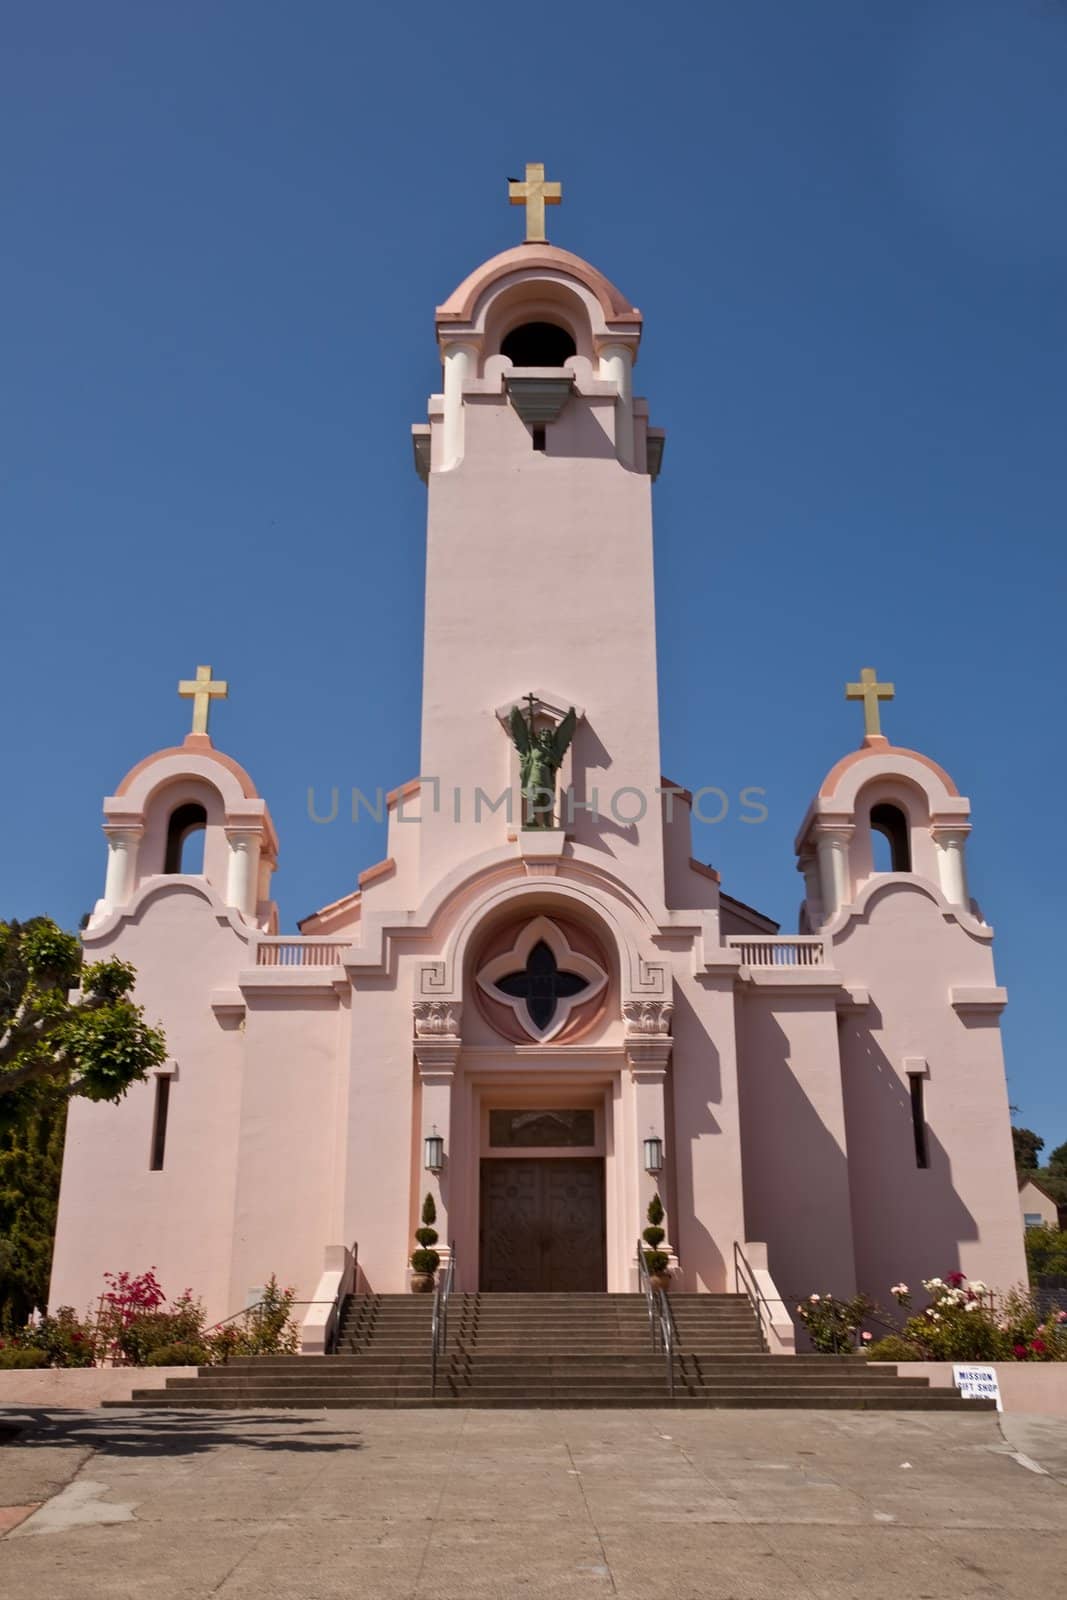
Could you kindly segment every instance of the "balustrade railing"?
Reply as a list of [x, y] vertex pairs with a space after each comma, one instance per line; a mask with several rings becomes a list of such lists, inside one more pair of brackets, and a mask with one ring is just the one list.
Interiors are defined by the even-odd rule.
[[257, 945], [256, 962], [257, 967], [285, 968], [304, 967], [327, 967], [341, 964], [342, 953], [350, 943], [348, 939], [280, 938], [263, 938]]
[[743, 964], [755, 968], [780, 967], [813, 967], [826, 965], [825, 943], [820, 936], [781, 937], [777, 936], [750, 937], [746, 936], [727, 936], [727, 946], [738, 950]]

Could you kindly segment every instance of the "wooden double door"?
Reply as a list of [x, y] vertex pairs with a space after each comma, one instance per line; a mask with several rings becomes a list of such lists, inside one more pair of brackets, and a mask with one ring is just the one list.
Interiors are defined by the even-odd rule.
[[606, 1255], [603, 1158], [506, 1158], [483, 1159], [481, 1165], [480, 1257], [479, 1288], [484, 1291], [537, 1292], [605, 1291], [606, 1287]]

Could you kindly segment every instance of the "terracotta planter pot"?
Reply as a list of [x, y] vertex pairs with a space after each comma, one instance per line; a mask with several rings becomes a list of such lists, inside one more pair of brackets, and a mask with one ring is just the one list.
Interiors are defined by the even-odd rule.
[[654, 1289], [666, 1291], [670, 1289], [671, 1283], [670, 1273], [655, 1273], [650, 1275], [650, 1283]]
[[435, 1274], [413, 1274], [410, 1281], [410, 1289], [412, 1293], [420, 1294], [433, 1292], [435, 1285]]

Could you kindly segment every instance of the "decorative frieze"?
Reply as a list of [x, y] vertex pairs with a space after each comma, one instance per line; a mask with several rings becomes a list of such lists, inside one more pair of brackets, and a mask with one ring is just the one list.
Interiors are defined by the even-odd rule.
[[440, 1000], [420, 1000], [413, 1003], [414, 1035], [415, 1039], [434, 1038], [458, 1038], [461, 1009], [459, 1002]]
[[627, 1036], [666, 1036], [670, 1034], [674, 1007], [672, 1001], [643, 999], [624, 1004], [623, 1009]]

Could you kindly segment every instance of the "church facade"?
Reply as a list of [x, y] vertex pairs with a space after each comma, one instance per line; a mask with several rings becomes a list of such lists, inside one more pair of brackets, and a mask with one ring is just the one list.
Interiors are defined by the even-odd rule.
[[[444, 379], [412, 441], [428, 500], [421, 774], [388, 794], [388, 857], [359, 874], [357, 887], [282, 936], [270, 892], [279, 840], [251, 776], [208, 735], [211, 669], [181, 687], [195, 703], [193, 733], [136, 764], [104, 803], [107, 882], [83, 937], [90, 960], [115, 954], [137, 966], [139, 1000], [167, 1032], [168, 1063], [116, 1106], [73, 1102], [69, 1120], [50, 1303], [93, 1303], [106, 1270], [155, 1268], [168, 1293], [192, 1285], [214, 1321], [246, 1306], [271, 1273], [317, 1304], [352, 1266], [370, 1291], [405, 1291], [421, 1199], [430, 1191], [459, 1289], [632, 1291], [647, 1203], [661, 1194], [674, 1282], [689, 1292], [758, 1287], [772, 1306], [779, 1349], [792, 1349], [791, 1305], [810, 1291], [887, 1296], [890, 1284], [958, 1269], [1004, 1290], [1025, 1277], [990, 928], [968, 894], [965, 862], [970, 806], [934, 759], [888, 741], [878, 711], [892, 690], [867, 669], [848, 695], [864, 702], [865, 736], [823, 779], [795, 838], [805, 890], [798, 934], [784, 936], [691, 855], [692, 794], [660, 773], [653, 583], [653, 488], [665, 442], [632, 386], [642, 315], [597, 268], [544, 240], [543, 207], [559, 194], [534, 167], [512, 195], [527, 206], [527, 240], [479, 266], [436, 311]], [[322, 1315], [306, 1311], [309, 1349]]]

